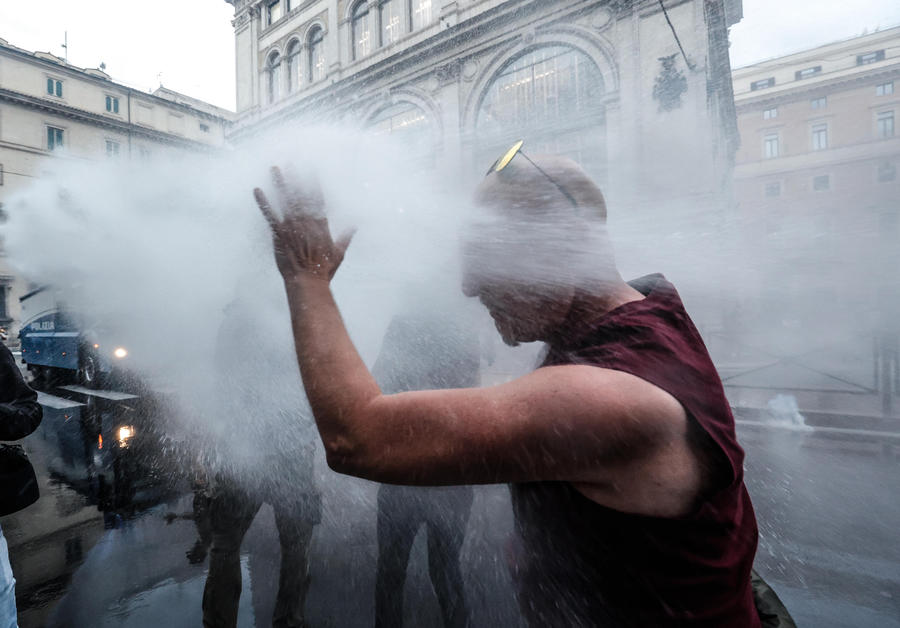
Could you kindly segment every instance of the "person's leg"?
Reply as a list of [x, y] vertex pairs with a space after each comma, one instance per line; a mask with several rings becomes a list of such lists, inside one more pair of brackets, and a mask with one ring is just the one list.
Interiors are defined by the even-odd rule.
[[204, 628], [232, 628], [236, 626], [239, 601], [242, 585], [240, 558], [240, 548], [242, 540], [261, 504], [257, 496], [251, 495], [231, 482], [225, 481], [218, 484], [212, 492], [209, 508], [212, 541], [209, 556], [209, 569], [202, 603]]
[[17, 613], [15, 595], [15, 579], [13, 575], [9, 559], [7, 542], [0, 528], [0, 628], [17, 628]]
[[473, 491], [469, 486], [450, 489], [444, 489], [434, 492], [435, 498], [429, 502], [430, 509], [428, 517], [428, 556], [430, 577], [442, 611], [446, 628], [462, 628], [468, 625], [469, 620], [468, 611], [465, 601], [464, 583], [460, 566], [460, 554], [473, 501]]
[[279, 502], [274, 505], [275, 519], [278, 530], [281, 549], [281, 561], [279, 585], [273, 619], [273, 628], [300, 628], [305, 626], [304, 608], [310, 581], [308, 558], [309, 548], [314, 526], [319, 521], [318, 512], [309, 512], [318, 509], [318, 494], [296, 496]]
[[398, 628], [402, 627], [404, 587], [410, 552], [421, 520], [417, 518], [408, 498], [408, 490], [394, 486], [382, 485], [379, 489], [377, 502], [378, 506], [377, 520], [378, 553], [375, 592], [375, 628]]
[[198, 484], [193, 487], [194, 494], [192, 507], [193, 517], [198, 537], [191, 549], [186, 552], [186, 556], [191, 564], [199, 564], [204, 562], [208, 553], [212, 535], [210, 511], [210, 496], [207, 487]]

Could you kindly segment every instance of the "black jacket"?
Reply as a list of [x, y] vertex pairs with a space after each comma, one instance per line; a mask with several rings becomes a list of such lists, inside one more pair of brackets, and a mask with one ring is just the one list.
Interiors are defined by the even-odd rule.
[[13, 441], [21, 439], [30, 434], [39, 426], [42, 418], [42, 409], [37, 400], [37, 393], [26, 384], [15, 362], [13, 355], [6, 346], [0, 343], [0, 441]]

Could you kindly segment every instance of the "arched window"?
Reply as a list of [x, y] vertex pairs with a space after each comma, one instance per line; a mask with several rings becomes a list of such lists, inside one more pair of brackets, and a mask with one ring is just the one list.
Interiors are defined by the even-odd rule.
[[267, 60], [267, 96], [269, 104], [276, 102], [280, 98], [281, 78], [281, 57], [277, 51], [271, 53]]
[[410, 14], [410, 24], [413, 31], [426, 27], [432, 23], [432, 0], [410, 0], [409, 4]]
[[322, 28], [317, 26], [312, 29], [308, 38], [308, 74], [310, 82], [315, 82], [324, 78], [326, 70], [326, 63], [324, 51], [324, 32]]
[[386, 46], [398, 40], [402, 33], [402, 8], [400, 0], [382, 0], [379, 5], [380, 46]]
[[525, 138], [532, 153], [540, 152], [566, 155], [578, 161], [593, 175], [602, 176], [605, 165], [605, 122], [602, 98], [604, 87], [602, 76], [596, 64], [585, 54], [572, 47], [555, 45], [533, 49], [512, 60], [497, 73], [488, 87], [477, 112], [476, 129], [479, 162], [489, 164], [516, 139]]
[[361, 0], [354, 6], [351, 16], [351, 31], [353, 59], [359, 59], [369, 54], [371, 50], [371, 33], [368, 4], [366, 0]]
[[301, 47], [299, 40], [292, 40], [289, 44], [286, 51], [287, 63], [287, 84], [289, 93], [297, 90], [302, 82], [300, 57]]
[[415, 104], [407, 102], [401, 102], [383, 109], [370, 121], [369, 128], [376, 134], [390, 135], [391, 141], [402, 145], [406, 151], [406, 155], [419, 166], [428, 167], [434, 165], [434, 153], [436, 145], [436, 137], [434, 125], [424, 110]]

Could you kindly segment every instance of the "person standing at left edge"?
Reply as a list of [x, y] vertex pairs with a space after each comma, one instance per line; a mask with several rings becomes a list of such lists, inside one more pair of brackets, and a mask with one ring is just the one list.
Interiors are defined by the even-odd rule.
[[[37, 401], [37, 393], [26, 384], [11, 352], [4, 344], [0, 343], [0, 441], [17, 441], [32, 433], [40, 424], [43, 410]], [[15, 513], [38, 500], [39, 491], [34, 471], [23, 449], [15, 445], [0, 445], [0, 516]], [[6, 540], [0, 528], [0, 628], [17, 628], [17, 614], [15, 596], [15, 581], [10, 564]]]

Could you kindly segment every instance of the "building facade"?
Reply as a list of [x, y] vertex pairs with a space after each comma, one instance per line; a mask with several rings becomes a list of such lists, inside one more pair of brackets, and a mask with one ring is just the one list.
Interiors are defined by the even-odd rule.
[[[27, 186], [45, 170], [52, 160], [147, 159], [183, 151], [207, 151], [223, 146], [234, 113], [161, 87], [151, 94], [116, 83], [102, 70], [78, 68], [51, 54], [22, 50], [0, 38], [0, 210], [5, 197]], [[17, 344], [16, 327], [18, 297], [24, 290], [23, 281], [16, 278], [0, 255], [0, 326], [10, 329], [10, 344]]]
[[761, 227], [773, 233], [779, 229], [779, 222], [813, 207], [825, 232], [840, 231], [841, 217], [850, 212], [855, 221], [894, 221], [900, 192], [900, 135], [895, 130], [900, 111], [900, 31], [898, 27], [734, 70], [734, 90], [741, 142], [735, 173], [735, 191], [746, 213], [762, 212]]
[[737, 145], [728, 55], [728, 27], [740, 18], [741, 2], [728, 0], [626, 0], [541, 2], [530, 0], [228, 0], [235, 8], [237, 120], [231, 136], [234, 142], [293, 120], [340, 120], [399, 134], [434, 158], [436, 166], [456, 175], [479, 176], [514, 140], [525, 138], [529, 151], [570, 155], [598, 179], [614, 203], [631, 205], [684, 191], [685, 196], [719, 198], [724, 185], [730, 183], [732, 157]]
[[741, 147], [737, 155], [734, 186], [744, 241], [757, 272], [754, 286], [746, 289], [756, 311], [746, 312], [749, 319], [790, 332], [790, 343], [762, 347], [763, 334], [755, 334], [758, 349], [779, 359], [754, 375], [758, 383], [768, 368], [772, 380], [803, 390], [796, 395], [812, 405], [853, 406], [853, 414], [893, 414], [899, 406], [900, 372], [898, 361], [900, 286], [896, 278], [900, 242], [900, 137], [895, 126], [900, 113], [900, 26], [762, 62], [732, 71]]

